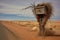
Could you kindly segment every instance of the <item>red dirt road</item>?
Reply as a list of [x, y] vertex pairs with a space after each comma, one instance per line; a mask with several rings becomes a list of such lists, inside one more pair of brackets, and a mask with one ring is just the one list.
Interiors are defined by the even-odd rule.
[[[9, 35], [9, 40], [60, 40], [60, 37], [59, 36], [47, 36], [47, 37], [42, 37], [37, 35], [38, 34], [37, 32], [32, 32], [28, 30], [28, 28], [27, 27], [24, 27], [10, 22], [1, 22], [4, 25], [4, 27], [6, 27], [8, 30], [9, 31], [7, 35]], [[9, 33], [9, 32], [11, 32]]]

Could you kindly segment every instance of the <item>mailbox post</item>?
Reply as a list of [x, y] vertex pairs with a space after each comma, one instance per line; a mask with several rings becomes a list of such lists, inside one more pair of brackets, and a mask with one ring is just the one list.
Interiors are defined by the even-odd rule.
[[37, 20], [39, 24], [39, 35], [44, 36], [45, 32], [44, 34], [45, 30], [45, 28], [46, 27], [42, 26], [42, 21], [45, 16], [46, 12], [45, 7], [44, 5], [39, 5], [39, 4], [34, 8], [34, 12], [36, 16]]

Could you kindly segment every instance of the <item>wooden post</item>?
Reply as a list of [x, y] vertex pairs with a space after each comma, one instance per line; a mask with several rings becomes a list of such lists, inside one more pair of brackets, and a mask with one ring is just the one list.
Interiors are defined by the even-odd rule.
[[[40, 17], [36, 20], [38, 20], [39, 26], [39, 33], [37, 33], [41, 36], [44, 36], [45, 34], [45, 26], [43, 22], [42, 24], [42, 22], [44, 18], [44, 14], [39, 14], [36, 16]], [[40, 16], [38, 16], [38, 15], [39, 15]], [[44, 25], [44, 26], [43, 27], [43, 25]]]

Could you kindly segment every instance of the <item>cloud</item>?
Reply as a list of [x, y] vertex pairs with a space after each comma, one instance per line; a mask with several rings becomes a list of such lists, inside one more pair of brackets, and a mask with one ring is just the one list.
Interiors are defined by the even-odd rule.
[[[20, 16], [23, 15], [23, 16], [27, 16], [28, 17], [30, 16], [30, 17], [34, 17], [34, 15], [32, 11], [32, 9], [27, 9], [27, 10], [21, 10], [22, 8], [28, 7], [30, 5], [30, 3], [33, 3], [35, 1], [36, 4], [38, 4], [38, 3], [42, 3], [42, 2], [51, 2], [52, 5], [53, 6], [53, 10], [55, 11], [53, 12], [54, 16], [53, 16], [53, 19], [55, 17], [57, 18], [58, 17], [59, 18], [60, 17], [60, 8], [59, 7], [60, 7], [59, 3], [60, 4], [60, 1], [59, 0], [44, 0], [44, 1], [41, 0], [33, 0], [33, 1], [32, 0], [0, 0], [0, 13], [4, 13], [4, 14], [16, 14], [17, 16]], [[17, 15], [18, 14], [18, 15]]]
[[[20, 9], [24, 8], [28, 6], [20, 6], [12, 5], [8, 4], [0, 3], [0, 13], [9, 14], [20, 14], [18, 15], [19, 17], [21, 13], [21, 15], [25, 16], [29, 16], [33, 17], [34, 16], [31, 10], [32, 9], [22, 10]], [[2, 8], [1, 9], [1, 7], [2, 7]]]

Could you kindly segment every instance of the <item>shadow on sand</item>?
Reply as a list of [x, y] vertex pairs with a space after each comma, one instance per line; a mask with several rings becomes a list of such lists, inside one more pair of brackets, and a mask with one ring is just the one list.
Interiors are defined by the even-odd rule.
[[[16, 36], [16, 34], [11, 31], [12, 31], [5, 27], [3, 24], [0, 23], [0, 40], [10, 40], [8, 37], [9, 35], [8, 35], [9, 33], [8, 32], [10, 32], [10, 34], [12, 34], [14, 38], [15, 37], [15, 40], [18, 40], [18, 36]], [[7, 31], [9, 31], [7, 32]], [[12, 38], [11, 39], [12, 39]]]

